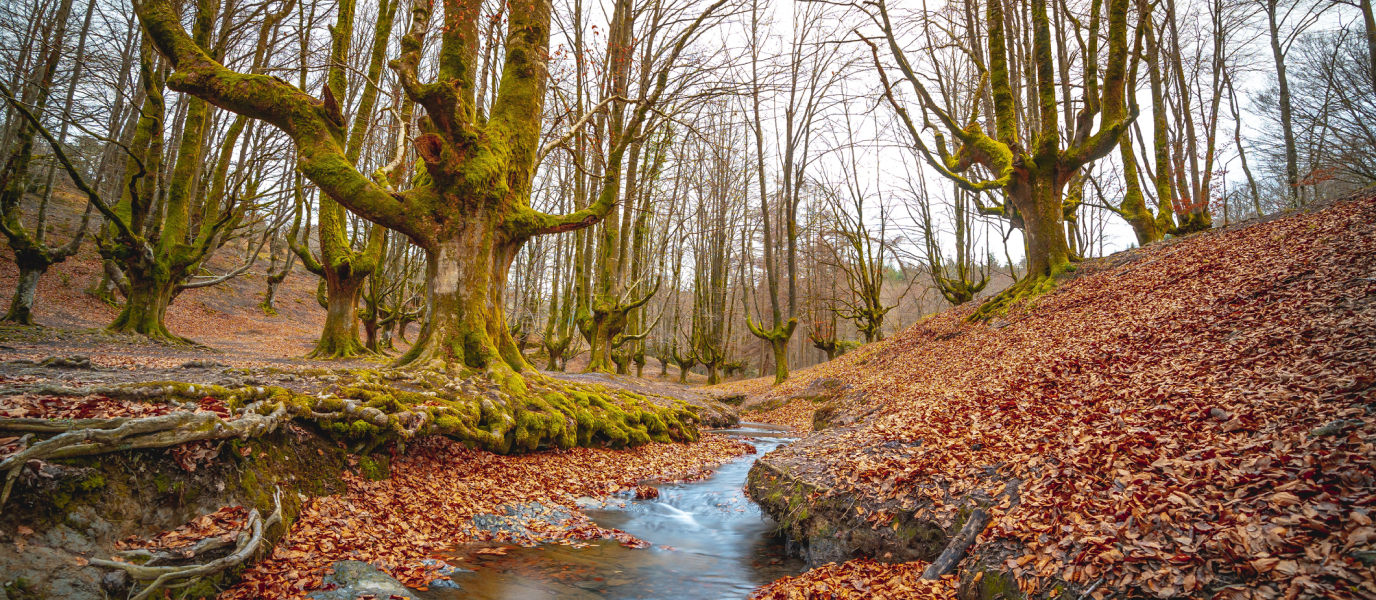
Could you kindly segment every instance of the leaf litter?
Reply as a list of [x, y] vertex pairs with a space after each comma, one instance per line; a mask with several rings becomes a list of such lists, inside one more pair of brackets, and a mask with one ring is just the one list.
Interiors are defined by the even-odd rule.
[[[1376, 447], [1376, 196], [1367, 192], [1310, 213], [1182, 238], [1083, 265], [1076, 277], [989, 324], [966, 324], [974, 306], [957, 307], [919, 323], [885, 342], [803, 372], [768, 393], [778, 398], [793, 394], [818, 377], [839, 377], [856, 390], [842, 410], [862, 418], [855, 427], [821, 432], [763, 458], [817, 487], [819, 496], [851, 498], [873, 527], [888, 526], [896, 513], [911, 513], [952, 529], [960, 509], [975, 497], [992, 502], [993, 520], [966, 561], [991, 560], [1027, 595], [1047, 595], [1064, 586], [1088, 597], [1376, 598], [1376, 529], [1372, 525], [1376, 491], [1372, 460]], [[770, 598], [852, 597], [813, 595], [819, 583], [854, 571], [872, 579], [909, 573], [912, 566], [852, 563], [770, 585], [758, 594]], [[1016, 504], [998, 495], [1009, 481], [1019, 482]]]
[[[701, 479], [712, 475], [712, 468], [755, 450], [747, 443], [705, 432], [696, 444], [653, 443], [626, 450], [578, 448], [510, 456], [492, 454], [437, 436], [421, 440], [391, 461], [391, 478], [373, 481], [345, 472], [346, 493], [307, 500], [288, 535], [276, 545], [269, 557], [246, 570], [240, 582], [220, 595], [220, 599], [301, 598], [309, 591], [319, 589], [331, 563], [342, 560], [359, 560], [373, 564], [410, 587], [422, 589], [437, 577], [442, 564], [421, 562], [466, 542], [491, 541], [494, 536], [471, 525], [475, 515], [492, 513], [504, 505], [535, 502], [568, 510], [575, 516], [552, 528], [531, 520], [533, 535], [515, 541], [524, 545], [539, 543], [581, 544], [580, 540], [613, 539], [633, 548], [649, 545], [619, 530], [599, 528], [577, 510], [575, 501], [581, 497], [599, 497], [635, 489], [637, 483], [649, 479], [664, 481]], [[504, 553], [500, 546], [483, 554]]]

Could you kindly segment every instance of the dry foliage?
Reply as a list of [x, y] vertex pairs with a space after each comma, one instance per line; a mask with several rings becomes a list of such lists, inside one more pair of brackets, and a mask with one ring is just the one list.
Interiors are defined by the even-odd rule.
[[231, 541], [244, 526], [248, 516], [248, 509], [242, 506], [223, 507], [214, 513], [203, 515], [176, 529], [164, 532], [150, 538], [131, 537], [116, 543], [115, 547], [120, 550], [137, 549], [175, 549], [190, 546], [206, 538], [221, 537]]
[[1061, 581], [1098, 599], [1125, 595], [1277, 598], [1376, 597], [1376, 536], [1371, 513], [1376, 497], [1371, 460], [1376, 451], [1376, 371], [1376, 196], [1367, 194], [1310, 214], [1176, 240], [1089, 265], [1079, 277], [988, 326], [963, 323], [973, 307], [962, 307], [928, 319], [890, 340], [880, 352], [830, 362], [784, 384], [774, 394], [790, 394], [815, 377], [839, 377], [864, 393], [844, 410], [867, 418], [854, 431], [828, 431], [765, 458], [789, 466], [829, 494], [861, 498], [857, 511], [879, 527], [903, 510], [950, 525], [969, 493], [993, 498], [1012, 479], [1021, 480], [1019, 505], [1003, 500], [972, 554], [997, 558], [1025, 592], [1048, 592]]
[[957, 586], [953, 576], [934, 581], [920, 579], [928, 563], [916, 562], [887, 565], [863, 557], [840, 564], [830, 563], [795, 577], [786, 577], [760, 588], [750, 596], [751, 600], [830, 600], [874, 598], [894, 598], [940, 600], [955, 600]]
[[760, 412], [754, 411], [745, 413], [742, 418], [748, 421], [787, 426], [799, 432], [811, 432], [813, 428], [813, 416], [818, 406], [808, 399], [798, 398], [790, 401], [784, 405], [774, 410]]
[[[710, 476], [712, 467], [755, 450], [746, 443], [705, 433], [700, 442], [688, 445], [654, 443], [623, 451], [580, 448], [507, 457], [471, 449], [445, 438], [433, 437], [421, 441], [391, 462], [391, 478], [377, 482], [346, 474], [347, 494], [309, 500], [286, 538], [277, 544], [270, 557], [247, 570], [241, 582], [221, 595], [221, 599], [298, 598], [319, 587], [329, 565], [342, 559], [372, 562], [409, 586], [421, 587], [436, 578], [435, 568], [422, 565], [420, 561], [463, 542], [492, 539], [470, 525], [474, 515], [494, 512], [500, 505], [531, 502], [572, 507], [576, 498], [603, 496], [636, 486], [642, 479], [687, 480]], [[600, 529], [572, 508], [578, 516], [565, 522], [563, 528], [538, 531], [543, 540], [522, 540], [554, 542], [610, 538], [638, 548], [645, 544], [621, 531]]]
[[[124, 417], [139, 418], [169, 414], [181, 409], [167, 404], [113, 399], [103, 396], [88, 396], [80, 398], [20, 395], [0, 397], [0, 418], [81, 419], [104, 419]], [[222, 418], [230, 418], [230, 412], [217, 402]]]

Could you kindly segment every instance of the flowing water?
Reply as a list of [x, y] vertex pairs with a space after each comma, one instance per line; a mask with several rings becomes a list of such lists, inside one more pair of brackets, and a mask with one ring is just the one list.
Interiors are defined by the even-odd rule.
[[776, 524], [741, 492], [754, 459], [789, 441], [787, 432], [768, 425], [744, 423], [738, 428], [715, 432], [748, 439], [759, 451], [718, 468], [714, 476], [698, 482], [658, 485], [660, 496], [657, 500], [613, 502], [602, 508], [589, 508], [585, 512], [602, 527], [621, 529], [653, 545], [646, 549], [629, 549], [613, 541], [601, 541], [582, 548], [559, 545], [509, 549], [505, 555], [470, 555], [457, 564], [477, 571], [452, 576], [462, 588], [451, 590], [432, 589], [423, 596], [434, 600], [479, 599], [642, 599], [709, 600], [746, 597], [755, 588], [774, 579], [803, 572], [804, 562], [786, 555], [782, 539], [772, 536]]

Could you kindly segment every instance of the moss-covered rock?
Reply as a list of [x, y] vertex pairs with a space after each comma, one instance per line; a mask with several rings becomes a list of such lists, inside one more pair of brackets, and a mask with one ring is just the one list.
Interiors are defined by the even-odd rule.
[[851, 498], [832, 494], [791, 475], [788, 471], [762, 459], [754, 464], [748, 476], [746, 489], [752, 499], [779, 523], [780, 530], [796, 543], [791, 546], [814, 567], [830, 562], [840, 562], [861, 556], [873, 557], [883, 562], [907, 562], [917, 560], [931, 561], [943, 550], [950, 535], [941, 525], [932, 521], [915, 518], [911, 512], [898, 513], [887, 526], [876, 526], [859, 515]]

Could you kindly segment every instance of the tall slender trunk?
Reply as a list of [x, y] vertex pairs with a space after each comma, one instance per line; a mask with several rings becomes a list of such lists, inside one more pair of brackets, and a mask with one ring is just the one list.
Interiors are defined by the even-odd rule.
[[1360, 0], [1360, 8], [1362, 13], [1369, 57], [1369, 65], [1371, 76], [1371, 81], [1373, 88], [1373, 92], [1376, 92], [1376, 15], [1371, 0]]
[[1247, 160], [1241, 133], [1241, 116], [1238, 106], [1236, 92], [1231, 81], [1231, 75], [1225, 71], [1224, 77], [1229, 93], [1229, 105], [1235, 123], [1234, 132], [1234, 139], [1242, 168], [1247, 181], [1256, 217], [1260, 217], [1263, 213], [1258, 187], [1250, 169]]
[[1275, 64], [1278, 87], [1278, 102], [1283, 135], [1286, 166], [1286, 182], [1288, 186], [1288, 194], [1294, 206], [1299, 206], [1301, 202], [1299, 194], [1298, 159], [1297, 147], [1293, 128], [1291, 99], [1285, 62], [1285, 53], [1282, 47], [1278, 18], [1278, 0], [1268, 0], [1267, 8], [1268, 28], [1271, 49]]
[[1147, 206], [1140, 182], [1136, 159], [1130, 135], [1125, 134], [1119, 141], [1119, 149], [1124, 171], [1125, 191], [1119, 212], [1132, 228], [1140, 246], [1144, 246], [1164, 239], [1164, 233], [1157, 225], [1155, 216]]

